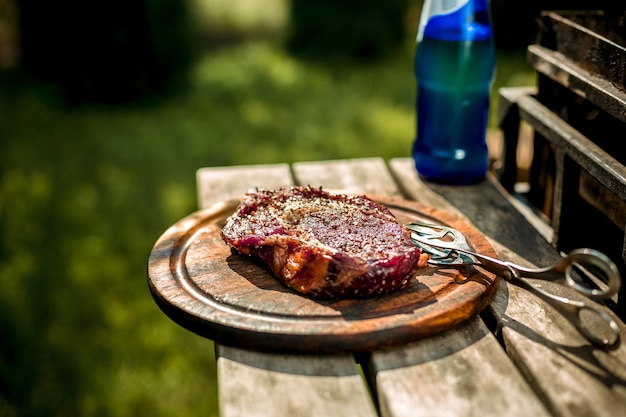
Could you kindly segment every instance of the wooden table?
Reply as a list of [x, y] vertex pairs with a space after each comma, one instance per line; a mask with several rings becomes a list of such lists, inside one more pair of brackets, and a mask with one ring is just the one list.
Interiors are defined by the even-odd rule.
[[[222, 417], [245, 416], [299, 417], [306, 416], [521, 416], [626, 416], [626, 349], [623, 345], [609, 352], [592, 346], [565, 319], [536, 297], [502, 280], [490, 305], [480, 314], [444, 333], [389, 349], [367, 352], [333, 354], [291, 354], [255, 351], [216, 343], [220, 413]], [[424, 183], [417, 177], [411, 159], [404, 158], [388, 161], [373, 158], [287, 164], [203, 168], [197, 174], [198, 193], [201, 209], [218, 202], [239, 198], [252, 187], [274, 188], [296, 184], [317, 186], [349, 193], [362, 193], [414, 200], [454, 215], [479, 229], [495, 250], [499, 258], [527, 266], [547, 266], [561, 257], [549, 243], [551, 229], [504, 191], [492, 177], [477, 185], [455, 187]], [[544, 288], [559, 294], [575, 297], [568, 289], [546, 284]], [[622, 338], [626, 337], [626, 327], [609, 309], [605, 310], [619, 322]], [[175, 321], [189, 328], [183, 320], [170, 312]]]

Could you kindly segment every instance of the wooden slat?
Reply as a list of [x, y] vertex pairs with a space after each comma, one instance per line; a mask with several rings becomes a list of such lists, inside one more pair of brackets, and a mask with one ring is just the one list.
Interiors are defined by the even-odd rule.
[[626, 196], [626, 168], [615, 158], [603, 150], [589, 138], [585, 136], [566, 122], [558, 117], [551, 111], [532, 96], [525, 95], [519, 98], [517, 103], [523, 120], [527, 121], [540, 133], [553, 144], [561, 148], [582, 167], [588, 171], [605, 186], [620, 196]]
[[[583, 97], [623, 122], [626, 122], [626, 113], [623, 109], [626, 105], [626, 93], [612, 82], [595, 73], [590, 72], [579, 65], [563, 54], [539, 45], [529, 45], [527, 55], [530, 62], [537, 71], [547, 76]], [[610, 64], [606, 63], [608, 69]]]
[[[429, 406], [425, 415], [474, 415], [547, 416], [544, 409], [505, 354], [495, 338], [478, 319], [473, 324], [446, 333], [434, 339], [427, 339], [409, 347], [386, 352], [374, 352], [365, 366], [371, 379], [370, 383], [377, 396], [380, 409], [384, 416], [393, 417], [421, 415], [417, 412], [422, 401], [427, 401]], [[400, 191], [383, 160], [377, 159], [304, 163], [294, 165], [294, 174], [300, 183], [327, 185], [331, 188], [376, 194], [400, 195]], [[451, 213], [461, 214], [444, 199], [425, 186], [417, 190], [414, 181], [410, 187], [403, 187], [404, 191], [413, 190], [411, 197], [423, 197], [421, 201]], [[408, 175], [415, 169], [411, 167], [406, 170], [395, 171], [396, 177]], [[429, 356], [434, 359], [433, 355], [438, 356], [439, 360], [425, 361]], [[452, 386], [466, 390], [450, 391]], [[423, 363], [418, 366], [420, 356]]]
[[285, 186], [289, 186], [293, 184], [289, 164], [277, 164], [275, 165], [235, 166], [225, 167], [209, 167], [199, 169], [196, 174], [197, 180], [197, 192], [199, 201], [201, 208], [205, 208], [217, 202], [226, 200], [239, 199], [248, 189], [256, 187], [273, 188], [277, 188]]
[[[507, 299], [495, 300], [493, 312], [501, 328], [502, 338], [509, 356], [524, 374], [532, 387], [544, 400], [553, 415], [565, 417], [611, 416], [626, 415], [626, 351], [623, 345], [618, 350], [606, 351], [592, 346], [561, 316], [530, 293], [510, 285]], [[622, 322], [621, 338], [626, 337]], [[544, 285], [544, 289], [549, 291], [554, 288]]]
[[341, 160], [315, 162], [293, 163], [294, 176], [297, 182], [302, 185], [321, 186], [325, 189], [341, 191], [345, 193], [355, 193], [376, 194], [397, 197], [401, 195], [385, 164], [384, 160], [380, 158], [365, 158], [361, 159]]
[[[607, 351], [591, 346], [570, 323], [539, 299], [526, 291], [503, 283], [489, 309], [489, 315], [494, 320], [507, 353], [521, 371], [533, 389], [544, 401], [552, 414], [559, 416], [597, 416], [626, 415], [626, 348], [623, 343], [617, 350]], [[433, 190], [446, 197], [448, 203], [464, 212], [470, 221], [492, 241], [501, 259], [529, 267], [538, 266], [547, 266], [560, 258], [548, 243], [514, 207], [507, 198], [505, 192], [494, 185], [495, 181], [487, 181], [474, 187], [471, 195], [462, 187], [428, 186]], [[558, 295], [575, 298], [573, 292], [553, 284], [543, 283], [543, 288]], [[395, 171], [406, 169], [411, 160], [393, 160], [391, 164]], [[621, 325], [622, 340], [626, 335], [623, 323], [607, 309], [603, 309]], [[424, 185], [407, 182], [403, 187], [416, 189]]]
[[424, 416], [548, 416], [547, 411], [534, 395], [532, 391], [512, 365], [503, 350], [496, 344], [492, 335], [480, 319], [475, 319], [453, 331], [415, 343], [404, 348], [375, 353], [372, 360], [380, 399], [382, 416], [407, 417]]
[[375, 409], [353, 359], [349, 354], [339, 356], [287, 355], [263, 354], [220, 345], [216, 351], [218, 358], [218, 384], [221, 416], [285, 417], [304, 416], [370, 416], [376, 415]]
[[623, 9], [601, 10], [598, 6], [598, 10], [570, 11], [541, 11], [540, 16], [540, 31], [537, 41], [541, 44], [559, 53], [557, 60], [582, 69], [604, 80], [613, 87], [626, 86], [626, 62], [624, 58], [626, 54], [626, 35], [623, 24], [624, 14]]
[[[351, 355], [331, 356], [301, 355], [296, 357], [284, 355], [273, 355], [247, 351], [227, 346], [216, 345], [219, 407], [221, 417], [235, 417], [252, 416], [256, 417], [331, 416], [376, 416], [370, 396]], [[197, 176], [199, 201], [202, 209], [216, 202], [240, 197], [248, 189], [253, 187], [274, 188], [293, 184], [288, 164], [242, 167], [208, 168], [199, 170]]]
[[445, 211], [464, 220], [468, 220], [462, 211], [450, 204], [445, 197], [431, 188], [425, 183], [419, 179], [414, 164], [413, 159], [409, 158], [398, 158], [390, 161], [391, 174], [395, 177], [398, 185], [402, 190], [404, 195], [409, 199], [421, 202], [430, 206], [440, 208], [445, 208]]

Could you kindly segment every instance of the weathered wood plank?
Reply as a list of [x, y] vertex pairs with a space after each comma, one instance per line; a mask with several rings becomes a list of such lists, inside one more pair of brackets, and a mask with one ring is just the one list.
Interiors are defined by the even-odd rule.
[[402, 197], [393, 179], [390, 175], [384, 160], [380, 158], [364, 158], [358, 159], [295, 163], [293, 165], [294, 175], [297, 182], [302, 185], [321, 186], [325, 189], [332, 190], [339, 190], [345, 193], [355, 193], [376, 194], [397, 197]]
[[[503, 283], [486, 315], [493, 319], [508, 354], [534, 390], [542, 399], [552, 414], [558, 416], [598, 416], [623, 415], [626, 411], [626, 348], [623, 344], [617, 350], [607, 351], [594, 347], [581, 336], [576, 329], [554, 310], [536, 297], [522, 289]], [[519, 213], [503, 191], [490, 180], [474, 187], [471, 195], [462, 187], [449, 187], [429, 184], [428, 189], [444, 197], [449, 204], [464, 212], [468, 219], [491, 240], [501, 259], [529, 267], [550, 265], [561, 257], [527, 220], [529, 213]], [[543, 288], [561, 296], [575, 298], [571, 290], [553, 284], [543, 283]], [[410, 159], [400, 159], [390, 162], [395, 172], [406, 169], [411, 163]], [[415, 179], [405, 175], [404, 188], [420, 190], [425, 184], [414, 183]], [[622, 340], [626, 335], [623, 323], [606, 309], [620, 325]]]
[[225, 167], [209, 167], [199, 169], [196, 174], [197, 192], [199, 201], [201, 208], [205, 208], [215, 203], [226, 200], [239, 199], [248, 189], [256, 187], [275, 188], [292, 185], [292, 179], [289, 164], [277, 164], [275, 165], [235, 166]]
[[[426, 339], [408, 347], [373, 353], [365, 365], [383, 416], [395, 417], [419, 415], [420, 404], [425, 400], [428, 404], [425, 415], [479, 415], [542, 416], [547, 415], [544, 408], [507, 357], [495, 338], [480, 320], [476, 320], [459, 330], [455, 329], [433, 339]], [[318, 183], [329, 188], [382, 195], [401, 195], [400, 190], [380, 158], [346, 162], [336, 161], [294, 164], [294, 174], [300, 183], [314, 184]], [[461, 216], [461, 212], [436, 193], [424, 186], [417, 191], [414, 182], [402, 188], [409, 196], [448, 212]], [[394, 171], [395, 176], [411, 175], [414, 170], [412, 166], [406, 170]], [[450, 381], [455, 381], [456, 388], [463, 387], [452, 392]]]
[[474, 319], [452, 331], [417, 342], [401, 349], [375, 353], [372, 359], [372, 371], [376, 373], [376, 379], [382, 416], [409, 417], [421, 415], [446, 416], [548, 416], [547, 411], [512, 365], [503, 350], [496, 346], [494, 339], [480, 319]]
[[372, 416], [377, 414], [352, 356], [348, 354], [339, 356], [287, 355], [264, 354], [220, 345], [217, 349], [218, 363], [218, 384], [221, 416], [235, 417], [252, 416], [256, 417], [333, 416]]
[[418, 201], [433, 207], [444, 208], [449, 213], [462, 219], [467, 220], [467, 218], [460, 209], [451, 205], [442, 194], [438, 193], [432, 189], [427, 184], [420, 180], [415, 169], [413, 160], [410, 158], [393, 159], [389, 162], [391, 173], [395, 178], [398, 186], [406, 197], [412, 200]]
[[[376, 416], [375, 410], [366, 387], [359, 375], [355, 362], [351, 355], [333, 356], [323, 356], [305, 355], [295, 356], [263, 354], [221, 345], [217, 345], [218, 398], [221, 417], [257, 416], [262, 417], [280, 417], [333, 415], [338, 416]], [[199, 170], [197, 175], [199, 203], [202, 208], [208, 207], [216, 202], [238, 198], [248, 189], [254, 187], [274, 188], [291, 185], [293, 181], [288, 164], [242, 167], [208, 168]]]
[[[626, 351], [623, 345], [617, 350], [607, 351], [592, 346], [561, 316], [532, 294], [510, 285], [508, 299], [499, 299], [497, 294], [492, 311], [498, 323], [507, 353], [526, 377], [533, 389], [541, 396], [553, 415], [565, 417], [611, 416], [626, 415]], [[622, 323], [621, 339], [626, 336]], [[552, 290], [544, 284], [544, 290]]]

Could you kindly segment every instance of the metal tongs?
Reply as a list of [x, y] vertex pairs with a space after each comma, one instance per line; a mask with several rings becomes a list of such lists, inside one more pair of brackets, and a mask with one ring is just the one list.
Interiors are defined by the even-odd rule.
[[[528, 278], [555, 281], [565, 279], [565, 285], [588, 297], [600, 299], [606, 299], [617, 293], [621, 286], [621, 276], [616, 266], [605, 254], [593, 249], [575, 249], [554, 265], [537, 269], [530, 269], [508, 262], [498, 260], [472, 251], [461, 231], [445, 226], [414, 221], [407, 224], [413, 242], [432, 257], [428, 263], [434, 266], [453, 267], [478, 266], [501, 277], [511, 284], [524, 288], [542, 299], [558, 311], [566, 318], [591, 342], [605, 348], [613, 348], [619, 345], [620, 335], [617, 323], [606, 313], [587, 303], [570, 299], [552, 294], [523, 279]], [[581, 315], [590, 313], [596, 316], [607, 324], [613, 336], [609, 338], [598, 334], [583, 322]], [[580, 283], [580, 278], [576, 279], [574, 271], [584, 274], [595, 282], [600, 281], [604, 284], [600, 288], [590, 288]]]

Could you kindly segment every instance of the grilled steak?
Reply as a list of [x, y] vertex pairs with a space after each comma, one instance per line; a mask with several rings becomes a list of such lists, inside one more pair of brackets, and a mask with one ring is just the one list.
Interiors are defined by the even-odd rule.
[[276, 190], [255, 189], [245, 194], [234, 214], [227, 219], [222, 231], [222, 238], [237, 252], [259, 258], [282, 283], [301, 293], [318, 298], [355, 298], [381, 294], [405, 288], [416, 268], [425, 266], [428, 257], [410, 242], [406, 228], [398, 223], [387, 207], [365, 196], [333, 194], [318, 188], [293, 186]]

